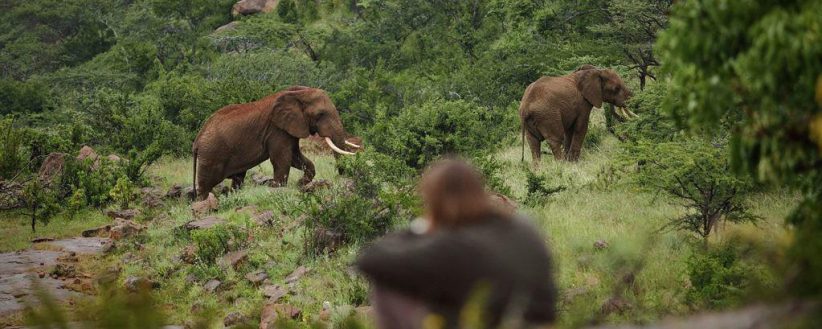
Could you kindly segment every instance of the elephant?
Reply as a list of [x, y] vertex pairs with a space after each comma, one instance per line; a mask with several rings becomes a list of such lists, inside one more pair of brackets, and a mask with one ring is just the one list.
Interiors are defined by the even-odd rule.
[[233, 189], [240, 189], [247, 171], [268, 159], [274, 168], [273, 186], [282, 186], [286, 184], [291, 166], [303, 171], [303, 177], [298, 182], [302, 185], [312, 182], [315, 173], [314, 165], [299, 149], [299, 139], [315, 134], [323, 138], [333, 151], [347, 156], [355, 153], [342, 149], [337, 145], [346, 145], [351, 148], [361, 147], [346, 140], [347, 135], [335, 106], [324, 90], [300, 86], [295, 86], [250, 103], [228, 105], [213, 113], [203, 125], [192, 145], [194, 178], [194, 199], [203, 200], [215, 186], [227, 178], [231, 178]]
[[543, 140], [547, 141], [556, 160], [578, 161], [582, 144], [588, 129], [590, 113], [593, 107], [601, 107], [604, 101], [618, 106], [615, 112], [619, 115], [629, 117], [636, 114], [622, 109], [633, 94], [614, 71], [606, 69], [599, 69], [591, 65], [584, 65], [568, 75], [552, 77], [544, 76], [528, 86], [523, 95], [519, 109], [522, 133], [522, 161], [524, 161], [526, 139], [532, 154], [532, 160], [535, 165], [541, 160], [540, 144]]

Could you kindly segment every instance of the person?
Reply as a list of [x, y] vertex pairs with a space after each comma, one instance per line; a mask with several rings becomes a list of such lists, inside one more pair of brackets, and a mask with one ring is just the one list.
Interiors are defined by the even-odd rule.
[[[362, 250], [355, 261], [356, 268], [371, 282], [372, 297], [378, 328], [457, 328], [466, 326], [490, 328], [501, 327], [533, 328], [551, 324], [555, 320], [557, 292], [552, 275], [552, 260], [543, 238], [526, 219], [516, 216], [497, 207], [485, 189], [483, 177], [472, 167], [462, 160], [451, 159], [438, 162], [427, 169], [422, 178], [419, 187], [424, 204], [424, 220], [418, 220], [407, 230], [388, 235]], [[472, 314], [470, 305], [478, 305]]]

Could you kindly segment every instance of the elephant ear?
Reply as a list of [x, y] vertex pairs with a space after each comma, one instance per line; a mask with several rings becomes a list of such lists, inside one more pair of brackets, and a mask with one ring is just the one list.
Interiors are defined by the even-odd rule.
[[577, 80], [577, 88], [585, 99], [595, 107], [601, 107], [603, 102], [602, 93], [602, 86], [601, 71], [594, 69], [590, 69], [588, 70], [580, 71]]
[[303, 110], [304, 105], [300, 98], [300, 91], [292, 91], [284, 93], [275, 100], [273, 104], [273, 111], [271, 117], [274, 125], [284, 130], [291, 135], [298, 138], [307, 138], [310, 134], [308, 121]]

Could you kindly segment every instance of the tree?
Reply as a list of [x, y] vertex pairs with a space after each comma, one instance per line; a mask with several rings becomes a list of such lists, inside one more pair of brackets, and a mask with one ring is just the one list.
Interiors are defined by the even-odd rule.
[[778, 183], [800, 188], [804, 192], [803, 199], [790, 216], [788, 222], [795, 228], [795, 237], [790, 253], [797, 274], [792, 283], [799, 295], [819, 295], [822, 291], [822, 239], [818, 239], [822, 231], [822, 140], [818, 139], [822, 131], [822, 102], [819, 98], [822, 68], [822, 1], [804, 0], [773, 1], [759, 0], [733, 0], [729, 1], [680, 1], [673, 7], [669, 29], [660, 35], [657, 46], [671, 82], [664, 106], [680, 124], [693, 130], [713, 129], [723, 125], [731, 126], [733, 132], [730, 145], [731, 160], [734, 168], [764, 182]]

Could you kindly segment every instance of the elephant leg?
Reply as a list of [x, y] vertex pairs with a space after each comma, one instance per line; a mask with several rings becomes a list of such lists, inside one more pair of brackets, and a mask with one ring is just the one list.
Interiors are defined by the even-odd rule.
[[231, 176], [230, 177], [232, 181], [232, 188], [233, 190], [237, 190], [241, 189], [246, 175], [246, 171], [242, 172]]
[[310, 183], [313, 179], [315, 175], [315, 168], [313, 163], [302, 153], [298, 146], [293, 153], [291, 166], [295, 168], [303, 171], [303, 177], [299, 181], [299, 185], [304, 185]]
[[578, 161], [580, 156], [582, 145], [588, 129], [588, 116], [583, 117], [579, 118], [575, 125], [575, 128], [572, 135], [571, 146], [570, 151], [568, 156], [568, 160], [574, 162]]
[[552, 151], [555, 160], [559, 161], [564, 159], [564, 153], [562, 147], [562, 143], [563, 141], [556, 137], [550, 137], [546, 139]]
[[273, 186], [278, 187], [287, 185], [288, 178], [292, 162], [293, 152], [289, 150], [285, 151], [277, 152], [270, 152], [270, 160], [274, 169], [273, 182]]
[[203, 200], [207, 198], [208, 194], [212, 192], [213, 188], [224, 180], [223, 171], [223, 166], [214, 166], [209, 164], [204, 161], [199, 161], [197, 171], [198, 173], [196, 181], [197, 200]]
[[540, 146], [541, 140], [536, 136], [529, 132], [527, 132], [526, 137], [532, 156], [532, 163], [537, 164], [540, 162], [541, 154]]

